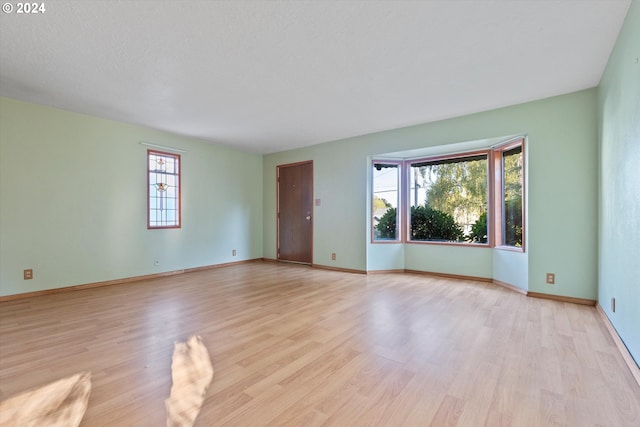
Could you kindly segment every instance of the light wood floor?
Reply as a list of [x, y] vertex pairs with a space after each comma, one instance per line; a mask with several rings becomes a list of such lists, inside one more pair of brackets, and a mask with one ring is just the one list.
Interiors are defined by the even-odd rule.
[[594, 308], [527, 297], [489, 284], [405, 274], [361, 275], [259, 262], [139, 282], [0, 303], [0, 399], [84, 370], [92, 373], [93, 388], [82, 426], [165, 426], [165, 402], [171, 387], [171, 357], [174, 343], [199, 333], [210, 354], [215, 373], [196, 426], [552, 426], [640, 426], [640, 391]]

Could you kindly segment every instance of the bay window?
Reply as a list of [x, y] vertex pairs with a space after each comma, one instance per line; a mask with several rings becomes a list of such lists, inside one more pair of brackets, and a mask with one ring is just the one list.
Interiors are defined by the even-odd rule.
[[523, 251], [524, 243], [524, 139], [519, 139], [488, 149], [447, 155], [395, 161], [374, 160], [372, 164], [372, 242], [387, 242], [458, 244], [497, 247]]

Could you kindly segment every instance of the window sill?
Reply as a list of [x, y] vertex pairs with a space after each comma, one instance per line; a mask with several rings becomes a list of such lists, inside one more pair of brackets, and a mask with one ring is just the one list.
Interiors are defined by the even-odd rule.
[[404, 243], [410, 244], [425, 245], [453, 246], [460, 247], [486, 248], [491, 248], [490, 244], [476, 243], [464, 243], [450, 242], [428, 241], [420, 241], [410, 240]]
[[524, 248], [522, 247], [518, 247], [499, 245], [501, 246], [495, 246], [495, 249], [503, 251], [516, 252], [520, 253], [524, 253]]

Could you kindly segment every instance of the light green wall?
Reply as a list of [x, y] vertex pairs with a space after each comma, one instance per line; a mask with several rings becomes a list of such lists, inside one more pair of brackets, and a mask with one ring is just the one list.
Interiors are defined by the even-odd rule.
[[[493, 251], [493, 267], [492, 278], [499, 281], [519, 288], [523, 290], [528, 290], [528, 257], [520, 253], [512, 251], [497, 249]], [[526, 275], [521, 274], [524, 271]]]
[[[640, 364], [640, 152], [640, 3], [636, 0], [631, 6], [599, 86], [600, 130], [600, 207], [599, 284], [598, 301], [636, 361]], [[611, 298], [616, 298], [616, 313], [611, 312]]]
[[[536, 292], [592, 299], [596, 299], [597, 227], [597, 115], [596, 89], [591, 89], [575, 93], [467, 116], [346, 139], [264, 156], [264, 256], [275, 259], [276, 243], [275, 214], [276, 210], [275, 165], [305, 160], [314, 160], [315, 197], [322, 199], [322, 206], [315, 210], [314, 264], [362, 270], [387, 269], [402, 262], [401, 268], [498, 278], [514, 278], [511, 284]], [[529, 177], [527, 196], [528, 222], [527, 253], [515, 261], [517, 272], [501, 264], [511, 262], [509, 256], [495, 256], [491, 249], [469, 248], [442, 248], [426, 245], [405, 245], [403, 252], [389, 246], [370, 248], [368, 223], [369, 203], [369, 157], [392, 152], [439, 146], [519, 134], [527, 134]], [[557, 278], [555, 286], [545, 285], [545, 272], [554, 272]], [[331, 251], [339, 254], [336, 262], [330, 259]]]
[[374, 271], [403, 270], [406, 268], [405, 255], [405, 245], [399, 244], [367, 244], [367, 271]]
[[[363, 222], [365, 205], [367, 200], [360, 186], [366, 186], [366, 175], [362, 175], [362, 169], [366, 163], [357, 147], [348, 144], [333, 154], [330, 143], [299, 150], [288, 151], [277, 155], [265, 155], [263, 173], [264, 201], [264, 258], [276, 259], [276, 166], [310, 159], [314, 160], [314, 199], [320, 199], [320, 206], [314, 206], [314, 242], [313, 255], [315, 264], [366, 271], [366, 255], [363, 244], [367, 230]], [[337, 257], [336, 261], [331, 260], [331, 253], [336, 253]], [[356, 212], [350, 211], [355, 205], [359, 205]]]
[[432, 245], [412, 244], [407, 244], [405, 247], [405, 268], [412, 270], [417, 270], [457, 275], [487, 278], [492, 278], [493, 274], [493, 250], [488, 248], [465, 246]]
[[[150, 129], [73, 113], [0, 97], [0, 296], [137, 276], [262, 257], [262, 155], [245, 153], [219, 146]], [[187, 150], [182, 156], [182, 229], [146, 230], [146, 147], [139, 145], [140, 140]], [[23, 269], [34, 269], [34, 279], [26, 281], [22, 279]], [[159, 258], [160, 266], [154, 267], [154, 258]], [[237, 249], [237, 257], [231, 257], [232, 249]]]

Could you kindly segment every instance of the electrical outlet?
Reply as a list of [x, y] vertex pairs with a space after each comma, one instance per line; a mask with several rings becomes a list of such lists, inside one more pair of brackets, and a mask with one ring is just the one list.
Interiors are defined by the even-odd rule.
[[236, 256], [236, 249], [233, 249], [232, 252], [232, 256]]
[[24, 276], [23, 274], [24, 280], [29, 280], [33, 279], [33, 270], [31, 269], [25, 269], [24, 272]]
[[332, 260], [336, 260], [336, 253], [332, 253], [331, 258]]
[[546, 276], [546, 283], [549, 284], [555, 284], [555, 274], [553, 273], [547, 273]]
[[158, 258], [154, 259], [154, 266], [156, 266], [156, 267], [160, 265], [160, 262]]

